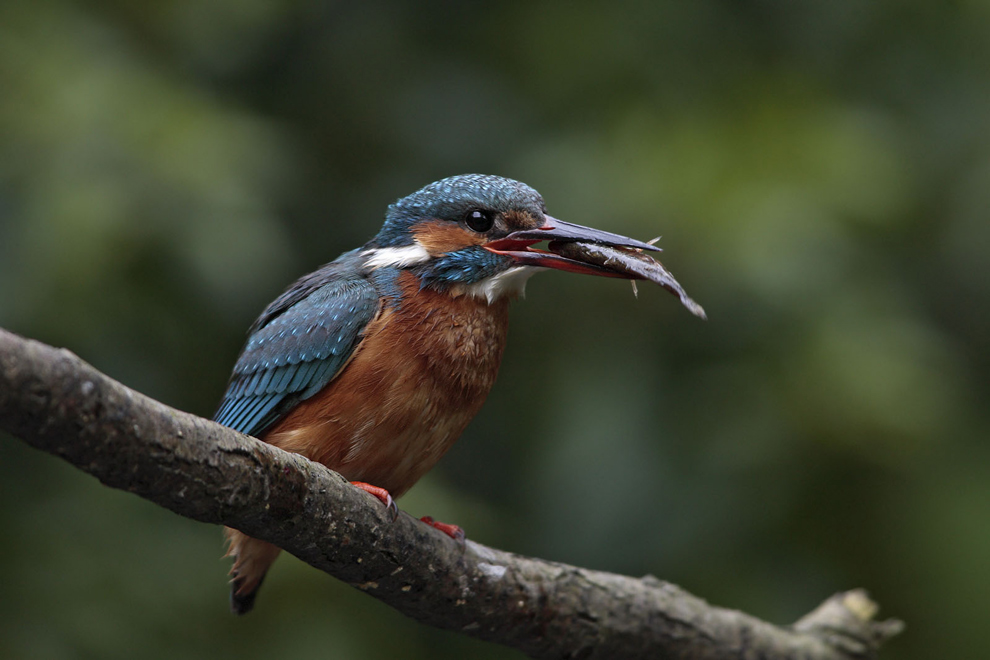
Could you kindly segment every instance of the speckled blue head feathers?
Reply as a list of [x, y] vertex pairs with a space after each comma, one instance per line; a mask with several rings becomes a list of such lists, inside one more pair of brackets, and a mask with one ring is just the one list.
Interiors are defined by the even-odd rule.
[[526, 211], [537, 218], [546, 212], [543, 197], [536, 190], [524, 183], [499, 176], [478, 174], [465, 174], [449, 177], [432, 183], [388, 206], [384, 225], [374, 240], [375, 245], [382, 247], [408, 245], [413, 241], [408, 230], [416, 223], [427, 218], [456, 221], [475, 208], [486, 208], [498, 213], [513, 210]]

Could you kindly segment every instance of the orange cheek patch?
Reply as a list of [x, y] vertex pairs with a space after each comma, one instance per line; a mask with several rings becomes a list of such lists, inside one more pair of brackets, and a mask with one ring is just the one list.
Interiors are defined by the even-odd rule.
[[452, 252], [473, 245], [480, 245], [488, 241], [484, 235], [466, 230], [454, 223], [430, 220], [417, 224], [413, 229], [414, 239], [429, 252], [432, 257]]

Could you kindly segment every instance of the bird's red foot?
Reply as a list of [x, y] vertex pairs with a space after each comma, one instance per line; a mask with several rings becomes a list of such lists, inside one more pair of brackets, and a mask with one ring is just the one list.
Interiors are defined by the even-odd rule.
[[437, 521], [429, 516], [425, 516], [419, 519], [428, 525], [441, 531], [449, 536], [456, 541], [463, 542], [466, 537], [465, 533], [462, 528], [454, 524], [449, 524]]
[[364, 482], [356, 481], [350, 481], [352, 485], [370, 494], [380, 500], [386, 507], [393, 523], [398, 516], [398, 508], [388, 490]]

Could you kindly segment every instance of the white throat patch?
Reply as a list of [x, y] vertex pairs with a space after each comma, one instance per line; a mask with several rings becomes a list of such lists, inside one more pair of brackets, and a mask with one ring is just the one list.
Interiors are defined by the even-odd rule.
[[528, 279], [534, 274], [545, 269], [538, 267], [521, 265], [513, 267], [475, 283], [458, 287], [459, 292], [475, 297], [486, 299], [489, 304], [505, 296], [525, 295], [525, 286]]

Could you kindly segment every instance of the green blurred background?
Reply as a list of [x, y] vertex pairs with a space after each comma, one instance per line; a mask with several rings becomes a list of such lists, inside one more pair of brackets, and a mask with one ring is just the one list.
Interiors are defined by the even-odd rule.
[[[654, 573], [708, 599], [782, 623], [793, 621], [834, 591], [863, 585], [910, 628], [882, 654], [886, 659], [986, 658], [990, 588], [990, 421], [987, 372], [990, 367], [990, 2], [833, 1], [543, 3], [224, 1], [92, 2], [5, 0], [0, 6], [0, 326], [74, 351], [121, 382], [185, 411], [211, 416], [251, 320], [292, 279], [373, 236], [387, 204], [437, 178], [464, 172], [495, 173], [523, 180], [540, 190], [557, 217], [647, 239], [662, 233], [666, 263], [711, 316], [703, 324], [658, 288], [642, 286], [637, 300], [623, 282], [553, 273], [535, 277], [514, 313], [501, 376], [485, 408], [450, 455], [400, 503], [411, 512], [459, 522], [476, 541], [518, 552], [631, 575]], [[0, 443], [0, 652], [3, 658], [519, 658], [516, 652], [420, 626], [289, 556], [279, 560], [249, 618], [230, 616], [219, 529], [186, 520], [99, 482], [6, 436]]]

